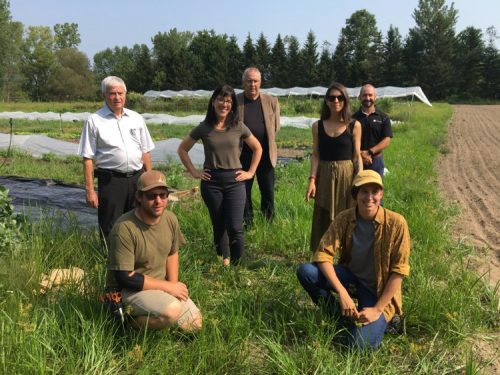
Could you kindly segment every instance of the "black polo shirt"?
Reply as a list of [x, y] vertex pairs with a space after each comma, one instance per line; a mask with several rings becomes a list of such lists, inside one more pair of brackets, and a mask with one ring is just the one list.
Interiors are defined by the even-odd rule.
[[367, 150], [379, 143], [383, 139], [387, 137], [393, 138], [393, 136], [390, 118], [383, 112], [376, 109], [375, 111], [367, 115], [360, 109], [352, 115], [353, 117], [360, 122], [362, 130], [361, 145], [361, 150]]

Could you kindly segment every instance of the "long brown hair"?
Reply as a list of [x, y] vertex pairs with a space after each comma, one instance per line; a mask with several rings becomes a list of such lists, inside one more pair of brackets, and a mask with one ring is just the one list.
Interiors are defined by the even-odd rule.
[[320, 117], [321, 120], [327, 120], [331, 115], [331, 111], [327, 103], [330, 92], [334, 89], [339, 90], [344, 97], [344, 104], [343, 108], [341, 112], [341, 120], [348, 124], [350, 122], [352, 114], [351, 115], [351, 110], [349, 102], [349, 96], [346, 88], [341, 84], [337, 82], [332, 82], [326, 91], [322, 105]]

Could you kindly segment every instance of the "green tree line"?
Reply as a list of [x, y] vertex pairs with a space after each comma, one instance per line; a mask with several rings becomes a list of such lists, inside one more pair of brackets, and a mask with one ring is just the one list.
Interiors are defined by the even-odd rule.
[[8, 0], [0, 0], [0, 46], [3, 52], [0, 57], [1, 96], [4, 101], [25, 98], [39, 101], [93, 99], [98, 95], [98, 82], [107, 75], [118, 75], [126, 81], [129, 91], [143, 93], [148, 90], [181, 90], [212, 89], [222, 81], [240, 88], [242, 71], [248, 66], [256, 66], [262, 71], [263, 87], [328, 86], [334, 79], [351, 88], [369, 82], [377, 86], [420, 86], [431, 100], [451, 99], [466, 100], [480, 99], [497, 100], [500, 92], [500, 54], [495, 44], [497, 33], [493, 25], [485, 31], [471, 26], [457, 33], [455, 29], [459, 12], [444, 0], [420, 0], [412, 14], [415, 24], [404, 38], [392, 24], [385, 35], [378, 29], [375, 16], [365, 10], [358, 10], [347, 19], [334, 48], [327, 40], [320, 45], [313, 31], [309, 32], [302, 46], [294, 35], [278, 35], [272, 44], [262, 32], [255, 40], [248, 34], [241, 48], [236, 37], [205, 30], [195, 32], [172, 29], [166, 32], [159, 32], [152, 37], [152, 49], [144, 44], [109, 48], [94, 54], [92, 68], [86, 55], [77, 49], [81, 41], [77, 23], [56, 24], [52, 29], [46, 26], [25, 26], [11, 20]]

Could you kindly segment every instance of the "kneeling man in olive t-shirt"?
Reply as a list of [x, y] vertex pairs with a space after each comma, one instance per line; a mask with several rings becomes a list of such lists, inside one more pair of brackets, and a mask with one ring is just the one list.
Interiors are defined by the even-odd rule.
[[107, 268], [107, 288], [120, 288], [124, 304], [131, 309], [131, 315], [136, 326], [141, 328], [158, 329], [177, 326], [183, 330], [191, 331], [200, 329], [202, 325], [202, 317], [199, 310], [190, 298], [187, 286], [178, 280], [179, 266], [178, 248], [185, 243], [175, 214], [166, 210], [169, 193], [164, 175], [160, 172], [152, 170], [142, 174], [137, 182], [136, 208], [122, 215], [115, 224], [109, 236], [110, 247]]

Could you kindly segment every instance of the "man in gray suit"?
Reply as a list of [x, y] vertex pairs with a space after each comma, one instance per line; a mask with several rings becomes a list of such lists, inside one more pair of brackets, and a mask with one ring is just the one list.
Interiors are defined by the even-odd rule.
[[[271, 220], [274, 216], [274, 191], [275, 175], [274, 171], [277, 161], [277, 147], [275, 139], [277, 133], [280, 127], [280, 115], [279, 102], [276, 98], [260, 92], [261, 80], [261, 72], [255, 67], [249, 67], [243, 72], [242, 81], [244, 92], [237, 95], [238, 107], [240, 119], [244, 122], [259, 141], [263, 150], [262, 157], [257, 169], [256, 174], [261, 196], [261, 211], [265, 218]], [[245, 181], [246, 187], [246, 200], [244, 216], [245, 224], [248, 227], [252, 225], [253, 219], [253, 210], [251, 196], [254, 178]], [[247, 170], [251, 162], [252, 152], [250, 148], [244, 144], [241, 156], [242, 169]]]

